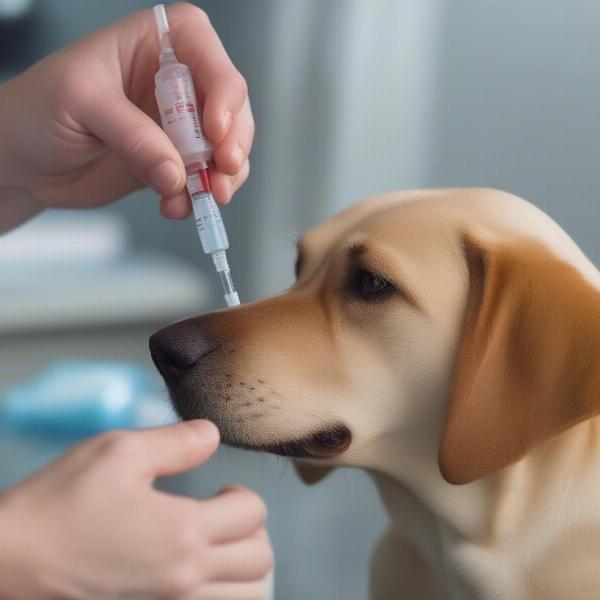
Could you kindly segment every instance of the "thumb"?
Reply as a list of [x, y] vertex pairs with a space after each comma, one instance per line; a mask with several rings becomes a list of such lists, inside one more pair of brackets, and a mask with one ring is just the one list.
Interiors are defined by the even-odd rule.
[[136, 177], [163, 197], [172, 197], [183, 190], [186, 179], [184, 166], [180, 156], [168, 137], [155, 121], [121, 94], [117, 94], [100, 103], [93, 103], [81, 116], [82, 124], [94, 135], [103, 141], [109, 149], [121, 158]]
[[167, 426], [136, 432], [140, 436], [143, 455], [141, 461], [144, 475], [154, 479], [158, 477], [177, 474], [190, 470], [206, 462], [215, 452], [219, 444], [220, 437], [218, 429], [212, 422], [205, 420], [194, 420], [182, 422]]

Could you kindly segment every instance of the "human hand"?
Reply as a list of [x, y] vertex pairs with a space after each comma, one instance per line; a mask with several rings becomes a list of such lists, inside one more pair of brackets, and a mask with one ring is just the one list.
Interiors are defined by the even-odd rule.
[[[168, 218], [186, 218], [192, 208], [185, 192], [185, 170], [177, 151], [157, 123], [158, 115], [154, 93], [154, 75], [158, 69], [159, 48], [152, 10], [144, 10], [118, 21], [43, 59], [19, 76], [0, 87], [0, 187], [10, 192], [0, 199], [0, 218], [10, 226], [47, 206], [88, 207], [106, 204], [145, 184], [161, 195], [160, 211]], [[245, 80], [234, 67], [204, 12], [191, 4], [181, 3], [167, 7], [172, 40], [178, 59], [190, 67], [201, 105], [204, 131], [214, 145], [214, 163], [210, 170], [211, 187], [218, 202], [226, 203], [247, 178], [249, 170], [248, 155], [253, 141], [254, 125]]]
[[56, 461], [0, 496], [0, 598], [32, 600], [54, 598], [92, 599], [97, 600], [123, 598], [206, 600], [264, 600], [266, 592], [265, 578], [272, 565], [272, 553], [265, 528], [266, 509], [259, 497], [244, 488], [232, 487], [205, 501], [176, 496], [154, 489], [151, 485], [156, 477], [186, 471], [206, 461], [219, 443], [218, 429], [208, 421], [191, 421], [152, 430], [108, 433], [82, 443]]

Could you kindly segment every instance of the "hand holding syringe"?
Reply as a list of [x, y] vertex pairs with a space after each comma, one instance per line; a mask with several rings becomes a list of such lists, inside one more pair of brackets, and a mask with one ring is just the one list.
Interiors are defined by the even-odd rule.
[[182, 157], [187, 173], [187, 188], [191, 198], [196, 224], [204, 252], [211, 255], [225, 292], [224, 297], [228, 306], [239, 305], [240, 301], [232, 280], [226, 254], [229, 244], [219, 209], [211, 194], [207, 170], [207, 163], [212, 157], [213, 148], [202, 132], [195, 91], [190, 69], [185, 65], [178, 62], [170, 42], [168, 24], [163, 4], [154, 6], [154, 12], [160, 44], [160, 68], [155, 77], [155, 93], [163, 128]]

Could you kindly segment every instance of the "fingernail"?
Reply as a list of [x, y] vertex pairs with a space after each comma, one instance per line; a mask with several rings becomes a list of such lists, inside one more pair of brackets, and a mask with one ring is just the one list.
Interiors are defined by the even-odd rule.
[[186, 425], [194, 429], [195, 431], [201, 439], [202, 443], [206, 445], [212, 445], [219, 440], [220, 436], [219, 431], [215, 424], [207, 420], [192, 420], [184, 422]]
[[225, 198], [223, 199], [223, 203], [224, 205], [229, 204], [232, 198], [234, 189], [233, 188], [233, 178], [228, 176], [227, 181], [227, 189]]
[[219, 490], [216, 495], [218, 496], [221, 495], [233, 493], [247, 493], [248, 489], [240, 485], [236, 484], [231, 484]]
[[173, 195], [173, 193], [179, 190], [180, 186], [181, 173], [174, 161], [170, 159], [168, 159], [153, 167], [150, 173], [150, 183], [153, 189], [158, 193], [165, 196]]
[[228, 204], [231, 201], [233, 196], [235, 192], [234, 182], [234, 178], [230, 176], [229, 185], [229, 193], [227, 201]]
[[231, 152], [232, 159], [235, 163], [237, 169], [239, 170], [243, 164], [244, 156], [244, 151], [238, 143]]
[[223, 115], [222, 120], [222, 125], [224, 136], [227, 132], [232, 122], [233, 115], [230, 111], [226, 111]]

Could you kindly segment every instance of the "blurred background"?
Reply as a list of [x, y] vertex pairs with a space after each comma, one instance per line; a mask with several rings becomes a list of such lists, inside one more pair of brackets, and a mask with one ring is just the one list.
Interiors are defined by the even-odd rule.
[[[257, 127], [250, 179], [223, 213], [231, 241], [230, 262], [243, 301], [280, 291], [292, 282], [296, 239], [302, 231], [361, 197], [402, 188], [441, 186], [494, 186], [524, 196], [557, 219], [596, 264], [600, 264], [599, 216], [600, 100], [600, 4], [594, 0], [509, 0], [481, 2], [462, 0], [329, 0], [209, 0], [197, 3], [206, 10], [237, 67], [248, 80]], [[220, 290], [208, 259], [202, 255], [193, 222], [168, 222], [159, 216], [156, 196], [142, 190], [107, 209], [81, 213], [52, 211], [0, 239], [0, 385], [3, 431], [0, 440], [0, 486], [8, 486], [65, 449], [73, 440], [103, 428], [128, 424], [138, 426], [165, 423], [173, 418], [159, 380], [155, 377], [147, 351], [148, 334], [173, 319], [221, 306]], [[270, 529], [276, 553], [276, 599], [305, 600], [309, 584], [312, 598], [358, 600], [366, 597], [369, 552], [387, 520], [366, 474], [340, 469], [314, 488], [303, 487], [286, 460], [223, 448], [202, 470], [162, 483], [169, 489], [202, 497], [231, 482], [246, 484], [262, 494], [270, 508]], [[0, 0], [0, 80], [10, 78], [43, 56], [89, 32], [132, 11], [152, 6], [144, 1]], [[107, 393], [112, 398], [111, 411], [105, 411]]]

